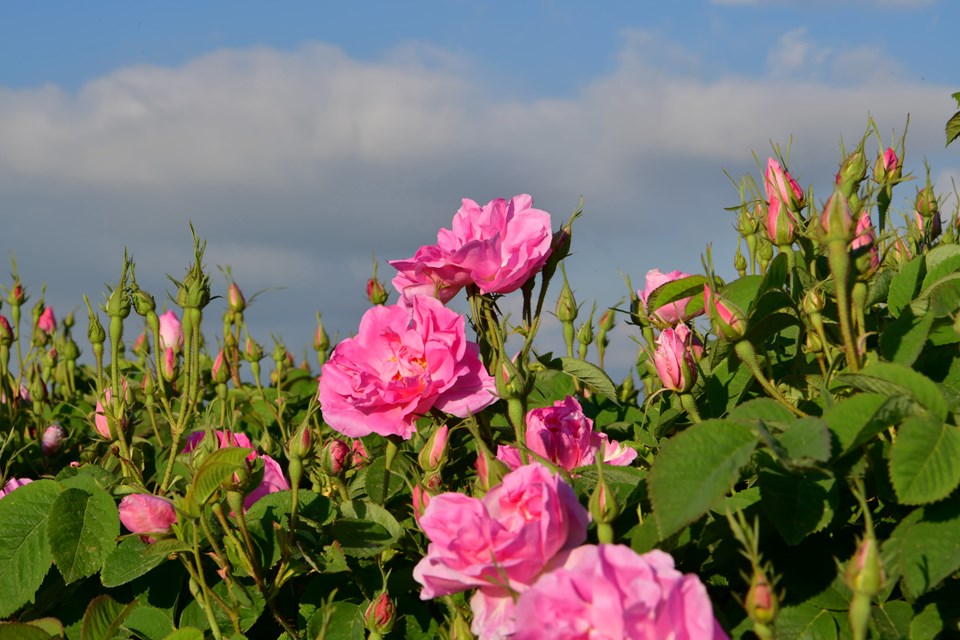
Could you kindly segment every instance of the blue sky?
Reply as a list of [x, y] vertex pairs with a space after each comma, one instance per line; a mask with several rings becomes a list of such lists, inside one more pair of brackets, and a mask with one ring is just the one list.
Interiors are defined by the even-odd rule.
[[[792, 135], [791, 171], [823, 197], [837, 166], [838, 139], [856, 142], [872, 114], [887, 145], [911, 117], [906, 166], [921, 176], [925, 158], [944, 198], [960, 171], [957, 148], [943, 149], [943, 125], [956, 107], [955, 25], [960, 24], [960, 4], [949, 0], [728, 0], [668, 2], [289, 2], [41, 3], [13, 0], [0, 4], [0, 207], [4, 222], [0, 250], [14, 253], [27, 286], [48, 285], [47, 298], [58, 309], [72, 309], [117, 276], [124, 245], [130, 249], [144, 285], [162, 299], [169, 286], [163, 274], [181, 275], [190, 257], [189, 220], [209, 242], [208, 259], [217, 287], [225, 287], [214, 266], [230, 264], [243, 290], [270, 289], [248, 315], [255, 338], [268, 345], [273, 331], [298, 355], [310, 340], [316, 309], [341, 336], [353, 332], [365, 305], [362, 292], [373, 252], [382, 261], [407, 257], [449, 223], [463, 196], [482, 202], [526, 191], [561, 224], [583, 195], [587, 214], [576, 231], [570, 273], [581, 301], [612, 305], [625, 293], [621, 272], [640, 284], [650, 268], [697, 270], [705, 245], [712, 242], [721, 271], [728, 271], [735, 240], [726, 206], [738, 203], [737, 192], [724, 175], [757, 171], [752, 154], [768, 156], [771, 141], [786, 145]], [[634, 347], [625, 345], [620, 361], [625, 369]], [[900, 192], [905, 206], [913, 185]]]

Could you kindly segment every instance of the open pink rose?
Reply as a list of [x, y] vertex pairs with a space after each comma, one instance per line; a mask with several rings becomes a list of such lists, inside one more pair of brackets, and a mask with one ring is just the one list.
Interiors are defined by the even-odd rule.
[[[553, 406], [535, 409], [528, 412], [526, 418], [526, 445], [530, 450], [567, 470], [594, 464], [598, 450], [603, 449], [605, 463], [622, 467], [628, 465], [637, 457], [636, 451], [613, 441], [609, 441], [606, 434], [593, 432], [593, 421], [585, 416], [579, 403], [575, 397], [569, 396], [563, 400], [555, 402]], [[522, 463], [519, 451], [511, 446], [499, 445], [496, 457], [512, 469], [520, 467]]]
[[414, 569], [413, 576], [423, 587], [421, 598], [426, 599], [478, 587], [520, 592], [530, 585], [548, 562], [561, 551], [581, 544], [585, 539], [589, 514], [578, 501], [571, 487], [540, 464], [530, 464], [508, 474], [480, 500], [457, 493], [443, 493], [431, 499], [418, 523], [430, 540], [427, 554]]
[[118, 507], [120, 520], [131, 533], [140, 534], [142, 539], [147, 542], [155, 541], [150, 534], [159, 535], [169, 533], [171, 525], [177, 521], [177, 516], [173, 503], [165, 498], [147, 494], [130, 494], [122, 499]]
[[548, 213], [532, 207], [533, 198], [522, 193], [508, 200], [498, 198], [481, 207], [473, 200], [465, 199], [453, 220], [452, 229], [439, 230], [437, 245], [422, 246], [411, 259], [389, 261], [399, 272], [392, 284], [406, 298], [426, 294], [448, 302], [465, 284], [476, 284], [482, 293], [508, 293], [516, 290], [543, 266], [550, 254], [552, 238], [551, 221]]
[[[674, 325], [680, 322], [685, 322], [704, 311], [700, 310], [697, 314], [688, 315], [685, 308], [693, 296], [653, 309], [646, 308], [648, 316], [655, 318], [668, 325]], [[653, 269], [647, 272], [645, 279], [645, 289], [637, 292], [641, 303], [646, 307], [648, 298], [653, 291], [666, 284], [689, 276], [691, 275], [677, 270], [664, 274], [657, 269]]]
[[520, 594], [516, 604], [514, 640], [538, 640], [542, 638], [670, 638], [676, 640], [716, 640], [728, 638], [714, 618], [712, 606], [705, 588], [696, 575], [677, 572], [671, 556], [657, 549], [642, 555], [623, 545], [584, 545], [569, 552], [561, 564], [544, 573], [531, 587]]
[[415, 420], [435, 408], [458, 417], [466, 417], [495, 402], [495, 383], [480, 361], [478, 345], [466, 340], [464, 318], [457, 313], [444, 307], [440, 301], [426, 296], [417, 296], [411, 299], [409, 308], [398, 305], [372, 307], [363, 315], [357, 336], [340, 342], [322, 369], [319, 385], [319, 396], [324, 419], [334, 430], [356, 439], [374, 432], [383, 436], [394, 435], [409, 439], [415, 431]]

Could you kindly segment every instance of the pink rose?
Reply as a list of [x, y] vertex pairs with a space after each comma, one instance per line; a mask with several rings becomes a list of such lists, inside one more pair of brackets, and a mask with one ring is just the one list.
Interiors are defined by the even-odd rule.
[[[533, 452], [567, 470], [594, 464], [597, 451], [602, 447], [604, 451], [604, 462], [618, 466], [627, 466], [638, 456], [635, 450], [607, 440], [606, 434], [593, 432], [593, 421], [585, 416], [579, 403], [575, 397], [569, 396], [563, 400], [555, 402], [553, 406], [535, 409], [528, 412], [526, 418], [526, 445]], [[518, 450], [514, 447], [499, 445], [496, 457], [512, 469], [520, 467], [522, 463]]]
[[861, 215], [856, 226], [855, 235], [850, 247], [854, 257], [857, 270], [862, 277], [868, 277], [876, 271], [880, 264], [879, 252], [876, 243], [876, 233], [871, 220], [869, 210], [864, 210]]
[[142, 534], [140, 538], [147, 542], [154, 542], [153, 538], [146, 534], [159, 535], [170, 533], [170, 526], [178, 520], [172, 501], [162, 497], [146, 494], [130, 494], [122, 499], [118, 507], [120, 520], [131, 533]]
[[0, 499], [7, 495], [16, 489], [32, 482], [34, 480], [27, 478], [14, 478], [9, 479], [0, 489]]
[[665, 389], [682, 392], [689, 391], [696, 380], [697, 374], [695, 356], [703, 350], [702, 344], [686, 325], [680, 324], [673, 328], [667, 328], [663, 330], [656, 340], [657, 345], [653, 357], [656, 370]]
[[[668, 325], [674, 325], [680, 322], [685, 322], [702, 313], [702, 310], [692, 315], [686, 314], [686, 307], [692, 296], [674, 302], [655, 309], [646, 309], [648, 316], [657, 319]], [[645, 280], [645, 289], [638, 292], [639, 299], [645, 308], [650, 294], [656, 289], [665, 284], [690, 276], [689, 274], [676, 270], [663, 275], [657, 268], [647, 272]]]
[[435, 408], [458, 417], [466, 417], [495, 402], [495, 383], [480, 361], [478, 345], [466, 340], [464, 318], [433, 298], [418, 296], [410, 300], [410, 309], [397, 305], [372, 307], [363, 315], [357, 336], [339, 343], [322, 369], [319, 387], [319, 396], [324, 419], [334, 430], [354, 438], [376, 433], [383, 436], [394, 435], [409, 439], [416, 430], [415, 421]]
[[550, 254], [552, 241], [551, 220], [547, 212], [532, 208], [533, 198], [526, 193], [507, 200], [498, 198], [481, 207], [473, 200], [465, 199], [453, 220], [452, 229], [439, 230], [437, 245], [422, 246], [411, 259], [389, 261], [399, 272], [392, 282], [405, 299], [418, 295], [431, 295], [446, 303], [466, 284], [476, 284], [482, 293], [508, 293], [516, 290], [543, 266]]
[[741, 339], [745, 333], [747, 320], [742, 310], [719, 294], [711, 290], [709, 284], [704, 284], [704, 305], [709, 315], [713, 327], [717, 334], [728, 340], [735, 341]]
[[502, 483], [489, 491], [482, 500], [457, 493], [443, 493], [431, 499], [418, 523], [430, 540], [427, 554], [414, 569], [414, 577], [423, 587], [420, 598], [425, 599], [478, 587], [521, 591], [531, 584], [546, 564], [562, 550], [581, 544], [585, 539], [589, 514], [578, 501], [571, 487], [540, 464], [529, 464], [504, 476]]
[[54, 334], [56, 330], [56, 321], [52, 307], [47, 306], [43, 311], [39, 317], [37, 323], [37, 328], [44, 333], [49, 336]]
[[159, 320], [160, 326], [159, 331], [160, 343], [159, 348], [163, 350], [170, 348], [178, 353], [183, 344], [184, 339], [181, 328], [181, 324], [175, 312], [169, 310], [159, 316]]
[[[114, 419], [108, 419], [108, 415], [112, 413], [113, 405], [112, 390], [108, 387], [104, 392], [102, 398], [98, 400], [95, 409], [94, 421], [97, 432], [103, 437], [107, 439], [113, 439], [116, 434], [110, 433], [117, 428], [117, 421]], [[120, 403], [121, 412], [122, 414], [119, 418], [119, 428], [124, 431], [127, 426], [126, 408], [132, 402], [126, 380], [122, 380], [122, 386], [124, 398]], [[105, 409], [105, 404], [111, 408]], [[110, 416], [110, 418], [116, 418], [116, 416]]]
[[711, 603], [705, 588], [696, 575], [676, 572], [672, 557], [658, 549], [641, 555], [622, 545], [584, 545], [569, 552], [560, 565], [543, 574], [532, 587], [521, 593], [516, 603], [514, 640], [531, 640], [543, 638], [671, 638], [675, 640], [707, 640], [728, 638], [714, 617]]

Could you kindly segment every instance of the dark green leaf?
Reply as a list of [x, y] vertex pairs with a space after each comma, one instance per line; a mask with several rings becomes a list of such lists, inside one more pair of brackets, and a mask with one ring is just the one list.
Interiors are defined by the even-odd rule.
[[901, 520], [882, 548], [885, 562], [892, 575], [900, 577], [902, 590], [908, 599], [914, 600], [936, 587], [944, 580], [960, 569], [960, 501], [945, 501], [934, 505], [917, 509]]
[[926, 313], [936, 318], [952, 317], [960, 307], [960, 274], [953, 273], [935, 282], [922, 292], [912, 307], [916, 307], [923, 302], [927, 309]]
[[374, 458], [364, 471], [364, 485], [367, 495], [372, 502], [383, 505], [391, 497], [404, 490], [406, 485], [405, 480], [406, 475], [400, 467], [404, 460], [399, 455], [395, 460], [395, 468], [391, 470], [386, 495], [384, 495], [384, 485], [387, 480], [386, 473], [386, 459], [384, 455]]
[[81, 640], [109, 640], [114, 637], [126, 617], [137, 603], [133, 601], [125, 605], [106, 595], [101, 595], [92, 600], [88, 606], [83, 618], [81, 636]]
[[838, 377], [844, 382], [866, 390], [893, 395], [897, 393], [908, 395], [920, 405], [942, 420], [946, 419], [948, 407], [942, 393], [934, 382], [922, 374], [908, 367], [893, 363], [875, 363], [864, 368], [857, 374], [845, 374]]
[[783, 425], [793, 421], [795, 417], [789, 410], [780, 403], [770, 398], [755, 398], [747, 401], [737, 406], [729, 412], [727, 419], [744, 422], [753, 426], [757, 420], [763, 420], [766, 424]]
[[786, 542], [791, 545], [799, 544], [808, 536], [821, 530], [828, 525], [833, 517], [837, 498], [835, 479], [818, 472], [790, 473], [774, 468], [765, 468], [760, 472], [758, 483], [760, 487], [762, 508]]
[[564, 356], [559, 358], [560, 369], [565, 373], [587, 385], [612, 402], [618, 405], [616, 387], [606, 372], [597, 366], [583, 360]]
[[893, 362], [907, 366], [912, 365], [920, 354], [925, 344], [934, 320], [934, 315], [930, 313], [924, 313], [918, 317], [913, 313], [912, 308], [908, 306], [903, 311], [899, 318], [889, 324], [880, 337], [880, 347], [884, 356]]
[[790, 460], [795, 463], [806, 461], [823, 462], [829, 460], [831, 451], [831, 438], [827, 424], [824, 420], [813, 417], [809, 417], [793, 421], [779, 437], [780, 444], [785, 449]]
[[70, 488], [60, 494], [51, 508], [47, 531], [47, 537], [54, 560], [67, 584], [100, 571], [105, 559], [116, 546], [116, 539], [120, 531], [120, 524], [117, 507], [110, 495], [104, 490], [95, 487], [90, 493], [82, 489]]
[[915, 505], [938, 501], [948, 496], [960, 483], [960, 428], [946, 424], [932, 416], [913, 416], [908, 418], [898, 427], [896, 439], [893, 443], [890, 458], [890, 474], [894, 488], [901, 503]]
[[50, 510], [63, 487], [51, 480], [38, 480], [14, 490], [0, 501], [0, 616], [8, 616], [32, 599], [43, 580], [53, 560], [46, 534]]
[[896, 317], [914, 298], [920, 289], [920, 285], [926, 273], [925, 255], [920, 255], [905, 264], [895, 276], [891, 282], [887, 301], [889, 312]]
[[691, 426], [667, 442], [661, 450], [651, 470], [648, 483], [654, 514], [661, 537], [665, 538], [703, 515], [714, 503], [722, 498], [739, 478], [741, 468], [749, 461], [757, 441], [751, 430], [737, 423], [720, 420], [709, 420]]
[[[702, 308], [702, 297], [704, 285], [708, 280], [704, 275], [693, 275], [668, 282], [650, 292], [646, 305], [650, 312], [663, 306], [685, 298], [700, 296], [700, 304]], [[684, 310], [689, 313], [695, 313], [694, 308]]]
[[340, 543], [346, 556], [369, 557], [376, 555], [396, 542], [402, 534], [402, 528], [393, 516], [381, 506], [365, 501], [356, 500], [340, 505], [343, 516], [335, 521], [332, 528], [334, 539]]
[[[856, 394], [835, 404], [824, 412], [823, 418], [831, 432], [837, 440], [841, 452], [849, 451], [857, 441], [862, 439], [862, 435], [872, 421], [874, 416], [887, 401], [887, 397], [881, 394], [868, 392]], [[885, 422], [879, 425], [879, 429], [884, 429], [891, 423]]]
[[4, 622], [0, 624], [0, 640], [48, 640], [53, 636], [45, 630], [30, 624], [15, 622]]
[[[212, 591], [230, 605], [235, 607], [239, 613], [239, 623], [242, 631], [246, 631], [256, 623], [265, 607], [265, 602], [262, 595], [256, 586], [244, 580], [235, 580], [230, 588], [225, 582], [221, 581], [212, 586]], [[202, 629], [209, 629], [209, 623], [205, 614], [195, 599], [191, 599], [189, 603], [181, 613], [179, 627], [187, 626]], [[214, 606], [214, 615], [220, 629], [227, 632], [233, 628], [229, 619], [219, 606]]]
[[830, 612], [809, 604], [802, 604], [797, 606], [783, 608], [780, 612], [776, 621], [777, 640], [836, 640], [838, 636], [838, 625]]
[[946, 138], [946, 145], [950, 144], [960, 136], [960, 110], [948, 120], [945, 128]]
[[922, 640], [928, 638], [938, 638], [944, 629], [944, 622], [936, 604], [927, 604], [913, 619], [910, 623], [909, 632], [909, 636], [910, 640]]
[[202, 630], [192, 627], [181, 627], [165, 637], [164, 640], [204, 640], [204, 635]]
[[362, 610], [355, 604], [347, 602], [339, 601], [330, 604], [333, 611], [329, 613], [329, 619], [324, 634], [320, 636], [326, 611], [318, 610], [311, 618], [308, 624], [308, 636], [314, 638], [321, 637], [325, 640], [364, 640], [366, 636]]
[[[108, 555], [104, 562], [101, 577], [102, 584], [108, 588], [125, 584], [143, 575], [166, 560], [169, 554], [156, 552], [155, 546], [141, 541], [137, 536], [126, 538]], [[161, 548], [166, 550], [166, 546]]]
[[910, 624], [913, 615], [913, 609], [911, 605], [901, 600], [893, 600], [874, 605], [871, 609], [871, 615], [883, 640], [897, 640], [908, 637]]
[[763, 277], [758, 275], [749, 275], [733, 281], [722, 288], [720, 294], [730, 302], [738, 307], [746, 313], [748, 313], [755, 300], [763, 282]]
[[127, 629], [136, 633], [138, 637], [148, 640], [162, 640], [174, 632], [172, 620], [167, 612], [144, 604], [139, 604], [127, 617], [123, 625]]

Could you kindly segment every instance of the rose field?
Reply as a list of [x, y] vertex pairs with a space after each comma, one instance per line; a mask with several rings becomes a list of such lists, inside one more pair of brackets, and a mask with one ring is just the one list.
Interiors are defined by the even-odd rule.
[[[874, 122], [830, 167], [794, 167], [779, 146], [758, 158], [757, 172], [733, 183], [740, 204], [727, 212], [738, 237], [734, 256], [703, 249], [701, 273], [683, 273], [670, 264], [626, 279], [627, 302], [607, 309], [568, 283], [579, 226], [592, 224], [588, 203], [551, 216], [527, 193], [480, 203], [464, 198], [447, 229], [422, 229], [422, 245], [412, 257], [386, 260], [365, 285], [369, 307], [347, 339], [331, 341], [319, 316], [310, 360], [297, 362], [278, 335], [260, 343], [245, 322], [259, 307], [227, 269], [216, 279], [205, 262], [202, 229], [193, 230], [193, 263], [171, 266], [168, 291], [143, 290], [133, 255], [117, 254], [118, 273], [102, 295], [78, 295], [78, 317], [44, 304], [44, 287], [12, 263], [0, 315], [0, 640], [144, 638], [429, 639], [835, 639], [960, 637], [960, 209], [956, 193], [936, 193], [930, 177], [903, 171], [907, 134], [885, 141]], [[621, 381], [605, 364], [614, 328], [638, 344], [636, 365]], [[563, 327], [559, 349], [542, 349], [546, 319]], [[946, 122], [947, 145], [960, 136], [959, 112]], [[833, 191], [815, 194], [806, 183], [827, 176]], [[227, 311], [216, 318], [207, 304], [222, 297]]]

